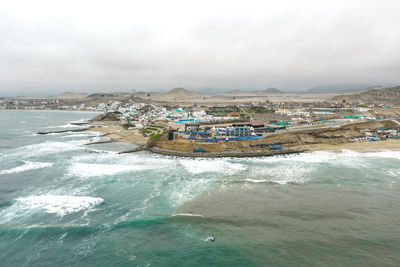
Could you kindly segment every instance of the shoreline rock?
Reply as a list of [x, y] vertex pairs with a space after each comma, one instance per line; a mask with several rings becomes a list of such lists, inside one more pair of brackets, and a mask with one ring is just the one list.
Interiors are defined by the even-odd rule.
[[186, 152], [163, 149], [156, 147], [152, 147], [147, 149], [149, 151], [153, 153], [171, 156], [183, 157], [200, 158], [221, 158], [225, 157], [236, 158], [259, 157], [267, 157], [281, 155], [297, 154], [302, 153], [308, 151], [301, 149], [287, 149], [276, 151], [264, 151], [242, 152]]

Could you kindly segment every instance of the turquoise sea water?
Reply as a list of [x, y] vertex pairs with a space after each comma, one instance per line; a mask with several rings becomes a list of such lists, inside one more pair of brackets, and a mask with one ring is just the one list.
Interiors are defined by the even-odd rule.
[[[104, 147], [84, 146], [89, 140], [98, 138], [96, 133], [66, 133], [41, 136], [34, 134], [40, 131], [75, 128], [69, 122], [90, 119], [95, 113], [0, 111], [0, 240], [1, 266], [364, 266], [397, 266], [400, 260], [400, 151], [372, 151], [364, 153], [345, 151], [341, 153], [321, 152], [283, 157], [240, 159], [188, 159], [168, 157], [149, 153], [119, 154]], [[211, 234], [217, 235], [215, 243], [208, 240]]]

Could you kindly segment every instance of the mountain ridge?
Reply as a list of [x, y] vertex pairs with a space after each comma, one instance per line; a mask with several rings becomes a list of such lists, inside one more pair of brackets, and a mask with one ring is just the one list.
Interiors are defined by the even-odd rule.
[[345, 100], [352, 103], [357, 102], [369, 103], [382, 104], [400, 104], [400, 86], [394, 86], [396, 87], [380, 88], [375, 88], [365, 91], [357, 93], [341, 95], [335, 96], [328, 100], [338, 102]]

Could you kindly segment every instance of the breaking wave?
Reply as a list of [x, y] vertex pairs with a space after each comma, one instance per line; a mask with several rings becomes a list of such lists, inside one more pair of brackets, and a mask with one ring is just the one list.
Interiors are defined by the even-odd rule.
[[45, 195], [43, 196], [36, 196], [22, 197], [17, 199], [11, 208], [16, 208], [20, 210], [27, 210], [38, 209], [42, 210], [46, 213], [51, 213], [63, 216], [68, 214], [90, 209], [94, 207], [103, 202], [103, 198], [98, 198], [83, 196], [54, 195]]
[[247, 169], [246, 165], [238, 163], [233, 163], [226, 160], [197, 160], [183, 159], [179, 161], [182, 166], [189, 172], [193, 174], [198, 174], [208, 172], [214, 172], [228, 174], [233, 174]]
[[38, 196], [34, 196], [22, 197], [15, 199], [9, 207], [0, 211], [0, 224], [12, 224], [13, 227], [26, 227], [28, 222], [29, 227], [33, 227], [41, 225], [43, 223], [48, 224], [50, 221], [43, 218], [43, 215], [48, 214], [55, 214], [61, 218], [66, 215], [83, 211], [85, 217], [88, 211], [89, 212], [93, 210], [93, 208], [105, 201], [101, 198], [99, 198], [84, 196], [54, 195], [42, 195]]
[[145, 166], [135, 165], [131, 165], [109, 164], [101, 164], [81, 163], [73, 163], [69, 168], [69, 174], [81, 177], [103, 176], [108, 175], [112, 175], [116, 174], [147, 169], [149, 168]]
[[21, 148], [21, 152], [20, 150], [19, 153], [25, 156], [40, 156], [48, 154], [54, 154], [52, 153], [62, 152], [85, 149], [82, 145], [88, 142], [85, 140], [73, 140], [75, 141], [61, 142], [53, 142], [49, 141], [37, 144], [29, 145]]
[[53, 163], [35, 162], [24, 161], [25, 163], [26, 164], [6, 170], [0, 171], [0, 175], [3, 174], [10, 174], [23, 172], [29, 170], [37, 169], [42, 168], [49, 167], [53, 165]]

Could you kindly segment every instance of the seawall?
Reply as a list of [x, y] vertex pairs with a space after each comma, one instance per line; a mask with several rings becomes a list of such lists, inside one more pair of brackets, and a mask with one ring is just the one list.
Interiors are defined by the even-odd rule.
[[297, 154], [307, 151], [305, 150], [300, 150], [286, 149], [274, 151], [272, 150], [261, 151], [243, 152], [186, 152], [178, 151], [163, 149], [156, 147], [152, 147], [147, 149], [154, 153], [165, 155], [181, 157], [192, 157], [211, 158], [234, 157], [238, 158], [253, 157], [267, 157], [279, 155]]

